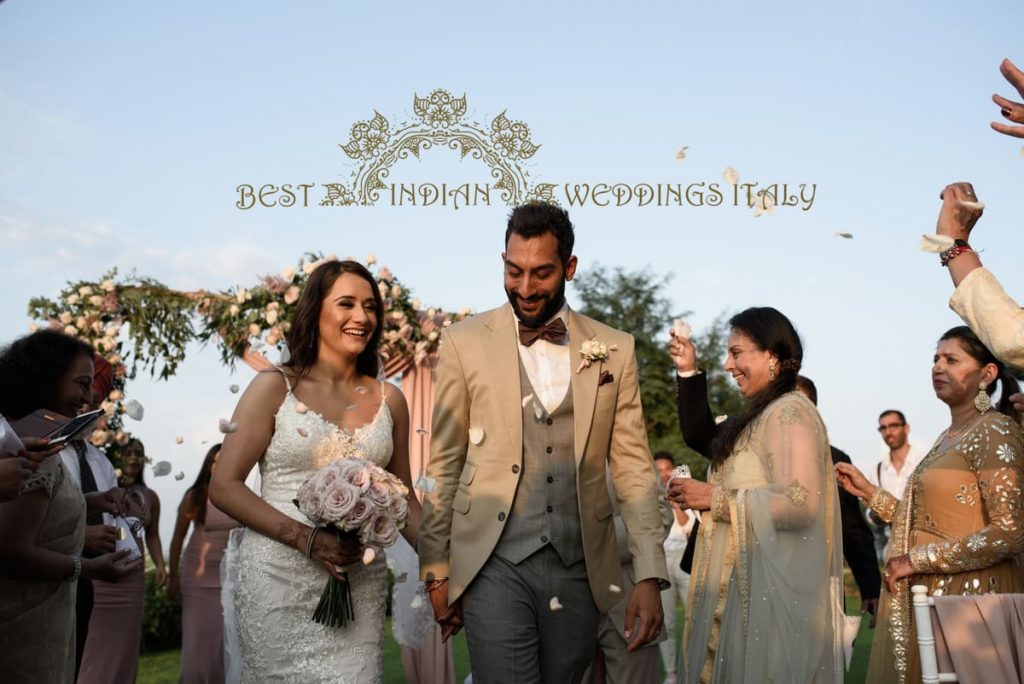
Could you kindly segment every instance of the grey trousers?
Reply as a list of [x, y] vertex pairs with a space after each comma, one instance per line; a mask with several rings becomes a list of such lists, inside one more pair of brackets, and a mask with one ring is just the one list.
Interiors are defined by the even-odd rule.
[[[659, 647], [659, 643], [650, 643], [632, 652], [627, 652], [627, 643], [610, 618], [606, 615], [601, 617], [599, 624], [598, 642], [605, 659], [605, 684], [661, 684], [663, 680]], [[584, 684], [591, 684], [595, 681], [592, 667], [587, 670], [584, 679]]]
[[[590, 589], [584, 561], [566, 568], [550, 544], [516, 565], [493, 554], [464, 593], [462, 607], [474, 684], [578, 684], [595, 655], [599, 615]], [[552, 612], [550, 600], [556, 596], [562, 608]]]

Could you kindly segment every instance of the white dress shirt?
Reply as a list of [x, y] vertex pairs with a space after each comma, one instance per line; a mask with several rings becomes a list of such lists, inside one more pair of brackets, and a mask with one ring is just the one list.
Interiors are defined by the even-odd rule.
[[[97, 490], [103, 492], [117, 486], [117, 476], [112, 464], [105, 454], [86, 440], [86, 461], [90, 466], [97, 485]], [[70, 474], [76, 484], [81, 484], [81, 477], [77, 452], [72, 445], [68, 445], [58, 453], [66, 469]]]
[[[520, 358], [537, 398], [548, 413], [554, 412], [562, 402], [570, 386], [571, 374], [570, 351], [567, 334], [562, 343], [554, 343], [542, 338], [537, 339], [532, 345], [528, 346], [518, 343]], [[568, 328], [567, 314], [568, 305], [564, 303], [559, 312], [545, 323], [545, 325], [560, 317]], [[517, 324], [516, 328], [517, 340], [519, 333]]]
[[928, 453], [911, 444], [902, 468], [897, 471], [888, 454], [881, 460], [880, 465], [871, 471], [868, 478], [872, 483], [878, 485], [898, 499], [902, 499], [907, 481], [920, 462]]

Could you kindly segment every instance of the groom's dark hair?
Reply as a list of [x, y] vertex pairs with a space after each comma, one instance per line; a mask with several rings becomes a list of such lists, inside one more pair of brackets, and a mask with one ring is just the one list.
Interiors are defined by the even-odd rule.
[[567, 212], [559, 206], [542, 202], [531, 201], [514, 208], [509, 217], [505, 237], [505, 246], [514, 232], [524, 238], [534, 238], [549, 232], [555, 236], [558, 247], [558, 254], [564, 266], [572, 255], [574, 243], [574, 229]]

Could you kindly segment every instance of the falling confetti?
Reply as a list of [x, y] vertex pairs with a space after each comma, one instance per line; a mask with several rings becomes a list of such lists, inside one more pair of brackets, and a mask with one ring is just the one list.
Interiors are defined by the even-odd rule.
[[219, 424], [219, 429], [221, 433], [228, 434], [233, 433], [237, 431], [238, 427], [237, 423], [229, 421], [225, 419], [220, 419]]
[[295, 407], [295, 411], [300, 414], [305, 414], [308, 412], [308, 408], [302, 401], [298, 401]]
[[557, 596], [550, 598], [549, 607], [552, 612], [558, 611], [563, 609], [563, 607], [559, 600]]
[[362, 558], [363, 565], [369, 565], [373, 562], [376, 557], [376, 551], [371, 547], [367, 547], [364, 551]]
[[544, 407], [538, 401], [534, 400], [534, 412], [536, 420], [543, 420], [545, 413]]
[[201, 445], [204, 445], [209, 443], [209, 440], [203, 440], [202, 442], [201, 440]]
[[848, 239], [853, 239], [853, 234], [848, 232], [836, 232], [834, 235], [841, 238]]
[[530, 401], [531, 401], [533, 397], [533, 393], [531, 393], [527, 395], [522, 399], [522, 407], [525, 408]]
[[239, 385], [235, 384], [231, 384], [233, 385], [230, 385], [229, 389], [232, 394], [237, 394], [239, 391]]
[[941, 253], [953, 247], [955, 243], [953, 239], [947, 236], [932, 234], [923, 234], [920, 243], [920, 249], [925, 252], [932, 253]]
[[302, 437], [308, 437], [308, 432], [305, 427], [300, 426], [296, 429], [298, 434]]
[[133, 399], [126, 402], [123, 407], [126, 415], [137, 421], [142, 421], [144, 414], [144, 407], [136, 400]]
[[470, 428], [468, 435], [470, 442], [474, 445], [479, 445], [483, 441], [484, 435], [484, 430], [481, 428]]
[[686, 155], [686, 151], [688, 148], [688, 146], [682, 146], [676, 153], [675, 159], [680, 160], [685, 159]]
[[170, 474], [172, 467], [171, 463], [167, 461], [159, 461], [153, 465], [153, 471], [154, 477], [161, 477]]
[[714, 420], [715, 424], [718, 425], [724, 422], [728, 419], [728, 416], [723, 414], [724, 415], [717, 415]]
[[415, 609], [420, 609], [424, 604], [423, 598], [421, 594], [417, 593], [413, 598], [410, 603], [410, 608]]
[[610, 584], [609, 587], [609, 591], [613, 593], [618, 594], [622, 591], [621, 587], [615, 584]]
[[763, 214], [774, 214], [775, 205], [774, 200], [770, 194], [764, 191], [762, 191], [757, 194], [758, 199], [754, 201], [753, 210], [753, 215], [755, 218], [759, 217]]
[[174, 477], [175, 480], [180, 481], [184, 479], [185, 475], [184, 471], [179, 471]]
[[675, 319], [672, 326], [671, 333], [675, 337], [685, 340], [689, 340], [692, 335], [692, 327], [684, 321], [680, 319]]
[[429, 432], [429, 431], [424, 428], [421, 427], [416, 430], [417, 434], [425, 435], [430, 433]]
[[723, 170], [723, 177], [729, 184], [734, 186], [737, 185], [739, 178], [739, 173], [734, 167], [728, 166]]
[[174, 442], [179, 445], [183, 444], [184, 440], [182, 436], [176, 436]]
[[436, 481], [434, 478], [421, 475], [414, 484], [414, 488], [425, 493], [430, 493], [436, 490]]

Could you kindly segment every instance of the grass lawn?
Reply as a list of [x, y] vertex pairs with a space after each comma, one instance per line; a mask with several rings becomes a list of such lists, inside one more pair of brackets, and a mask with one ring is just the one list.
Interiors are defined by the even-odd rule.
[[[176, 684], [178, 680], [180, 655], [180, 651], [168, 651], [154, 654], [146, 654], [141, 657], [137, 682], [141, 684]], [[861, 684], [865, 681], [868, 659], [873, 633], [868, 627], [868, 621], [864, 620], [857, 640], [851, 667], [846, 679], [846, 684]], [[385, 641], [383, 683], [388, 684], [405, 684], [398, 645], [389, 637]], [[454, 638], [453, 653], [457, 676], [457, 684], [461, 684], [469, 672], [469, 661], [464, 631]], [[859, 608], [859, 601], [855, 596], [847, 599], [847, 610], [853, 615]], [[681, 609], [677, 616], [677, 625], [683, 625]], [[387, 628], [390, 635], [390, 621]]]

